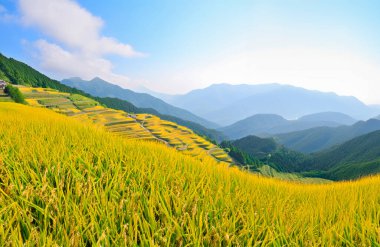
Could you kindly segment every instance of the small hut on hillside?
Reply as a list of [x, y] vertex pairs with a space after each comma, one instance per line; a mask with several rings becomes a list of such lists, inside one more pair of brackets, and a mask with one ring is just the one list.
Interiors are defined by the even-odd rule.
[[0, 81], [0, 90], [4, 90], [7, 84], [5, 81], [1, 80]]

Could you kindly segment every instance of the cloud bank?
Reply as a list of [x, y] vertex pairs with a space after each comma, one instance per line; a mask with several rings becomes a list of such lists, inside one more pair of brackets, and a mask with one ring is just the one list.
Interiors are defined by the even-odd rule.
[[94, 15], [82, 7], [73, 0], [19, 0], [19, 7], [21, 15], [21, 22], [26, 26], [36, 28], [50, 40], [42, 39], [33, 42], [33, 46], [37, 51], [37, 57], [40, 61], [41, 67], [46, 70], [61, 78], [77, 76], [87, 80], [97, 76], [125, 87], [134, 87], [127, 76], [123, 75], [119, 75], [112, 72], [113, 66], [112, 62], [105, 57], [107, 55], [115, 55], [128, 58], [145, 56], [144, 54], [136, 51], [131, 45], [120, 42], [112, 37], [103, 36], [101, 33], [104, 23], [102, 19]]

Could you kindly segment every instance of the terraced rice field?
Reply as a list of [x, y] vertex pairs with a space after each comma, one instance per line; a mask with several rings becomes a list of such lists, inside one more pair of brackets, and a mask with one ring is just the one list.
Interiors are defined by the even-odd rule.
[[98, 102], [83, 96], [59, 92], [55, 90], [46, 88], [34, 88], [19, 86], [20, 91], [23, 93], [29, 105], [48, 108], [55, 111], [83, 121], [89, 121], [103, 126], [109, 131], [130, 139], [140, 139], [161, 142], [191, 156], [203, 156], [208, 155], [213, 157], [219, 161], [230, 163], [233, 162], [226, 152], [212, 143], [197, 135], [191, 130], [187, 128], [168, 121], [163, 120], [151, 114], [139, 114], [127, 113], [123, 111], [111, 109], [100, 105]]
[[[104, 131], [101, 126], [80, 122], [49, 110], [12, 103], [0, 103], [0, 246], [275, 246], [345, 246], [349, 247], [380, 246], [380, 176], [373, 176], [359, 180], [324, 184], [304, 184], [267, 178], [230, 167], [206, 155], [202, 160], [181, 153], [158, 143], [138, 140], [128, 140]], [[138, 115], [138, 119], [144, 119], [144, 115]]]

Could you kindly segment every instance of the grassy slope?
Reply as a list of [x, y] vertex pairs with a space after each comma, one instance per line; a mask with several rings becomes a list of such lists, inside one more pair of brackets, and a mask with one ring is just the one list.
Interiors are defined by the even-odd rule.
[[28, 245], [125, 245], [209, 245], [314, 246], [360, 246], [377, 246], [380, 242], [380, 177], [374, 177], [354, 182], [335, 183], [324, 185], [299, 185], [256, 176], [218, 164], [212, 159], [206, 157], [202, 162], [159, 144], [125, 139], [107, 133], [93, 125], [82, 123], [48, 110], [9, 103], [0, 103], [0, 222], [0, 245], [17, 245], [24, 241]]

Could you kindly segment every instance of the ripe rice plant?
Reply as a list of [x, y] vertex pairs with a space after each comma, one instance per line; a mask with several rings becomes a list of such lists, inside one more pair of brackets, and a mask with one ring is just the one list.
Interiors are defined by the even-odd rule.
[[96, 125], [76, 120], [45, 109], [9, 103], [0, 103], [0, 246], [40, 246], [44, 245], [75, 246], [89, 245], [114, 246], [154, 245], [159, 246], [197, 246], [201, 245], [224, 246], [380, 246], [380, 176], [369, 177], [358, 181], [308, 185], [281, 181], [247, 173], [217, 162], [208, 155], [196, 159], [158, 143], [128, 139], [113, 135]]

